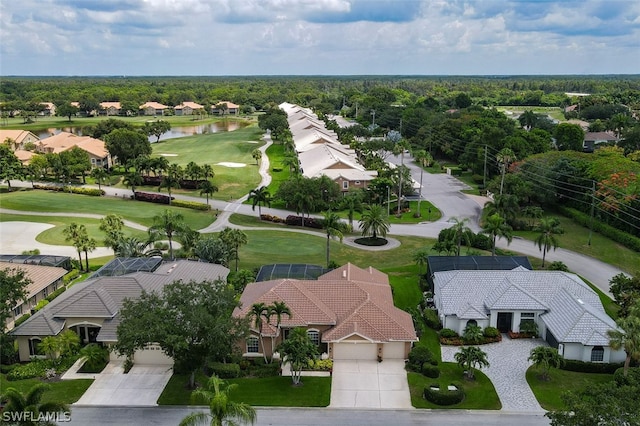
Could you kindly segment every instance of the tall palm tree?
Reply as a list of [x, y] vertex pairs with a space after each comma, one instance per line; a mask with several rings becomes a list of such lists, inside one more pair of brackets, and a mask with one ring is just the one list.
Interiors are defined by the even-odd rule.
[[227, 227], [221, 231], [219, 236], [221, 240], [227, 244], [233, 249], [235, 260], [235, 271], [238, 271], [239, 254], [238, 256], [239, 246], [247, 244], [248, 240], [247, 234], [240, 230]]
[[275, 339], [280, 333], [280, 327], [283, 315], [287, 315], [288, 318], [291, 318], [292, 314], [291, 310], [284, 301], [274, 301], [270, 307], [270, 314], [276, 316], [276, 327], [277, 331], [276, 335], [272, 339], [272, 355], [275, 350], [274, 345]]
[[342, 242], [344, 236], [343, 233], [345, 229], [345, 224], [341, 220], [338, 214], [334, 212], [328, 211], [323, 213], [324, 217], [323, 224], [323, 228], [325, 229], [327, 238], [326, 243], [326, 259], [327, 269], [329, 268], [330, 260], [330, 241], [331, 237], [336, 237]]
[[496, 158], [500, 166], [501, 171], [501, 175], [500, 195], [504, 194], [503, 193], [504, 180], [507, 169], [512, 162], [516, 160], [515, 154], [512, 149], [508, 148], [504, 148], [498, 152]]
[[83, 242], [85, 238], [88, 238], [88, 233], [86, 229], [85, 225], [72, 222], [67, 225], [62, 231], [66, 241], [70, 242], [74, 246], [77, 251], [79, 257], [79, 261], [80, 269], [82, 269], [82, 258], [81, 254], [83, 250]]
[[492, 256], [495, 256], [496, 248], [496, 241], [497, 237], [502, 237], [507, 239], [508, 243], [511, 243], [513, 236], [512, 231], [512, 227], [508, 225], [502, 217], [496, 214], [490, 216], [485, 220], [483, 228], [481, 232], [488, 235], [492, 238]]
[[473, 372], [473, 368], [480, 369], [483, 367], [488, 367], [489, 363], [487, 359], [487, 354], [479, 348], [474, 346], [470, 346], [466, 347], [462, 347], [454, 356], [455, 360], [461, 367], [465, 369], [464, 373], [468, 380], [473, 380], [475, 377]]
[[216, 175], [215, 174], [211, 165], [209, 164], [204, 164], [202, 167], [202, 173], [205, 180], [207, 180], [214, 177]]
[[414, 155], [414, 159], [420, 166], [420, 185], [418, 202], [417, 217], [420, 217], [421, 213], [421, 201], [422, 197], [423, 177], [424, 167], [428, 167], [433, 161], [433, 158], [431, 154], [425, 150], [418, 150]]
[[205, 386], [192, 392], [192, 398], [193, 402], [207, 405], [209, 409], [209, 413], [203, 412], [196, 412], [188, 415], [178, 424], [181, 426], [209, 425], [214, 426], [233, 426], [245, 423], [255, 424], [257, 417], [255, 409], [248, 404], [239, 402], [232, 401], [230, 397], [230, 392], [237, 387], [237, 384], [227, 384], [226, 382], [214, 375], [207, 382]]
[[521, 126], [527, 130], [528, 131], [532, 129], [534, 127], [538, 120], [537, 116], [533, 110], [526, 110], [519, 116], [518, 120]]
[[295, 193], [293, 201], [296, 209], [296, 213], [298, 214], [302, 213], [302, 222], [301, 226], [304, 227], [304, 213], [306, 212], [309, 217], [311, 211], [315, 209], [315, 199], [313, 195], [309, 192], [304, 192], [300, 191]]
[[256, 162], [256, 165], [259, 165], [262, 158], [262, 151], [259, 149], [254, 149], [251, 153], [252, 156]]
[[495, 195], [493, 200], [485, 203], [483, 210], [483, 216], [490, 216], [497, 213], [509, 223], [511, 223], [517, 216], [520, 209], [519, 202], [517, 196], [512, 194], [507, 194], [503, 195]]
[[81, 244], [80, 245], [81, 249], [85, 254], [85, 259], [86, 271], [89, 271], [88, 252], [94, 251], [97, 246], [97, 242], [94, 238], [90, 238], [87, 233], [81, 240]]
[[288, 153], [283, 156], [283, 157], [281, 161], [282, 166], [284, 166], [288, 167], [289, 171], [289, 176], [291, 177], [293, 173], [298, 173], [300, 167], [299, 166], [299, 161], [295, 153]]
[[108, 172], [102, 167], [96, 167], [91, 170], [91, 177], [95, 179], [95, 180], [98, 185], [99, 189], [101, 189], [101, 185], [104, 180], [109, 176]]
[[546, 253], [553, 247], [554, 251], [558, 247], [559, 243], [555, 235], [560, 234], [563, 232], [558, 220], [555, 218], [542, 218], [540, 221], [536, 229], [540, 233], [534, 242], [543, 253], [542, 266], [544, 269]]
[[345, 195], [342, 200], [342, 208], [347, 210], [347, 214], [349, 222], [351, 229], [353, 229], [353, 220], [355, 212], [362, 212], [362, 202], [361, 197], [359, 192], [353, 192]]
[[195, 163], [195, 162], [192, 161], [187, 164], [185, 168], [185, 172], [186, 176], [187, 176], [193, 180], [198, 180], [201, 175], [202, 175], [202, 167]]
[[615, 350], [624, 349], [626, 356], [624, 367], [624, 375], [627, 376], [630, 363], [632, 359], [640, 362], [640, 300], [630, 311], [629, 315], [623, 318], [619, 318], [616, 322], [620, 330], [608, 330], [609, 342], [609, 346]]
[[[427, 248], [424, 248], [414, 252], [413, 257], [414, 262], [419, 266], [419, 275], [423, 275], [426, 274], [426, 265], [427, 266], [428, 263], [429, 251]], [[423, 274], [422, 271], [422, 266], [424, 266], [425, 267], [425, 271]]]
[[470, 220], [467, 218], [460, 219], [458, 218], [452, 218], [454, 225], [449, 229], [453, 229], [454, 239], [457, 247], [456, 256], [460, 256], [460, 250], [463, 240], [464, 240], [467, 245], [470, 245], [470, 235], [473, 231], [466, 225]]
[[67, 417], [71, 410], [67, 404], [54, 401], [42, 402], [42, 396], [49, 386], [43, 383], [38, 383], [29, 389], [29, 391], [25, 394], [12, 387], [7, 388], [3, 393], [2, 397], [6, 400], [6, 404], [3, 408], [2, 414], [11, 420], [12, 415], [24, 420], [19, 422], [20, 425], [38, 425], [43, 423], [38, 420], [40, 416], [60, 414], [65, 414]]
[[377, 239], [379, 234], [383, 238], [385, 237], [390, 228], [390, 222], [385, 210], [379, 205], [375, 204], [369, 206], [369, 209], [363, 213], [359, 223], [363, 236], [372, 236], [373, 239]]
[[171, 259], [174, 259], [172, 242], [174, 237], [179, 233], [183, 231], [186, 226], [183, 215], [169, 210], [165, 210], [153, 218], [153, 224], [149, 229], [149, 233], [150, 237], [154, 237], [158, 235], [166, 236], [169, 242], [169, 254]]
[[267, 323], [269, 322], [271, 314], [271, 308], [263, 303], [256, 303], [251, 306], [250, 317], [253, 318], [253, 323], [254, 327], [258, 330], [259, 337], [262, 348], [265, 363], [267, 363], [267, 358], [263, 338], [264, 338], [263, 331], [263, 319], [266, 319]]
[[200, 189], [200, 195], [205, 194], [206, 194], [206, 203], [209, 204], [209, 196], [218, 191], [219, 189], [218, 187], [213, 184], [208, 180], [206, 180], [201, 183], [199, 187]]
[[259, 210], [259, 216], [261, 216], [261, 206], [264, 205], [270, 206], [271, 200], [271, 194], [266, 186], [261, 186], [260, 188], [254, 189], [250, 191], [248, 199], [252, 201], [252, 210], [255, 210], [255, 206], [257, 205]]
[[143, 182], [142, 177], [139, 171], [134, 170], [132, 171], [127, 171], [124, 177], [123, 182], [126, 186], [131, 187], [132, 192], [135, 193], [135, 191], [136, 187], [142, 185]]
[[169, 200], [169, 204], [171, 204], [172, 192], [172, 188], [180, 188], [180, 182], [181, 178], [178, 172], [175, 168], [171, 171], [171, 167], [176, 165], [172, 164], [167, 174], [163, 177], [158, 189], [159, 192], [163, 188], [167, 188]]

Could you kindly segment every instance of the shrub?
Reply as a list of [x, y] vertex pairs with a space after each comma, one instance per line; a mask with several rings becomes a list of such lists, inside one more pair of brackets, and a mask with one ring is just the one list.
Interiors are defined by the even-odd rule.
[[440, 371], [438, 367], [429, 363], [424, 363], [421, 369], [421, 373], [425, 376], [431, 378], [438, 378], [440, 375]]
[[415, 346], [410, 352], [408, 356], [408, 366], [411, 370], [416, 371], [421, 371], [423, 364], [427, 363], [431, 363], [434, 359], [432, 352], [428, 348], [424, 346]]
[[483, 332], [480, 326], [474, 325], [467, 325], [464, 330], [463, 336], [463, 341], [467, 344], [480, 344], [483, 340]]
[[471, 176], [471, 178], [475, 183], [480, 184], [484, 183], [484, 176], [482, 175], [475, 174]]
[[100, 189], [88, 188], [68, 186], [48, 185], [44, 185], [34, 184], [33, 187], [35, 189], [40, 189], [58, 192], [65, 192], [83, 195], [96, 196], [100, 196], [105, 195], [105, 191]]
[[184, 180], [180, 180], [180, 187], [184, 189], [199, 189], [202, 184], [203, 183], [207, 181], [205, 180], [192, 180], [182, 179]]
[[46, 299], [47, 300], [50, 302], [61, 294], [65, 291], [66, 291], [66, 286], [65, 288], [64, 286], [59, 288], [47, 296]]
[[609, 374], [613, 374], [619, 368], [623, 366], [623, 363], [600, 363], [586, 362], [568, 359], [565, 359], [565, 363], [559, 368], [563, 370], [587, 373]]
[[51, 367], [51, 363], [46, 360], [34, 359], [28, 363], [21, 365], [17, 366], [10, 371], [7, 375], [7, 380], [11, 381], [28, 379], [33, 378], [41, 378], [45, 377], [45, 373], [47, 369]]
[[589, 215], [572, 208], [559, 206], [560, 213], [570, 218], [579, 224], [588, 228], [588, 227], [593, 226], [593, 230], [635, 251], [640, 252], [640, 238], [634, 236], [605, 223], [597, 220], [592, 221]]
[[431, 386], [427, 386], [429, 387], [425, 387], [423, 395], [425, 399], [437, 405], [446, 406], [453, 405], [462, 402], [465, 396], [464, 392], [461, 388], [457, 386], [456, 390], [450, 391], [447, 389], [440, 389], [436, 390], [431, 388]]
[[36, 312], [40, 310], [50, 302], [46, 299], [46, 298], [39, 301], [34, 308], [34, 309]]
[[211, 209], [211, 206], [205, 203], [196, 202], [180, 200], [176, 199], [177, 200], [172, 200], [171, 204], [174, 206], [179, 207], [189, 208], [190, 209], [206, 211]]
[[311, 218], [313, 217], [304, 218], [303, 216], [289, 215], [285, 220], [285, 224], [292, 226], [302, 226], [310, 228], [319, 229], [323, 229], [323, 219]]
[[218, 377], [223, 379], [236, 378], [240, 376], [240, 368], [239, 364], [233, 363], [228, 363], [212, 362], [208, 364], [208, 371], [209, 375], [215, 375]]
[[269, 221], [275, 223], [285, 223], [285, 220], [277, 216], [270, 215], [266, 214], [262, 214], [261, 216], [260, 214], [260, 219], [265, 221]]
[[614, 380], [618, 386], [640, 386], [640, 367], [636, 367], [634, 368], [629, 368], [627, 376], [624, 376], [624, 368], [618, 368], [614, 373]]
[[433, 329], [438, 330], [441, 328], [441, 324], [437, 313], [436, 310], [432, 309], [425, 309], [423, 312], [422, 316], [427, 326]]
[[492, 338], [499, 337], [501, 334], [499, 330], [497, 328], [493, 327], [486, 327], [483, 331], [483, 335], [488, 338]]
[[493, 243], [490, 237], [484, 234], [479, 233], [474, 235], [470, 238], [471, 240], [471, 247], [481, 250], [491, 250]]
[[522, 333], [535, 337], [537, 337], [538, 333], [538, 328], [537, 324], [533, 321], [521, 321], [520, 326], [519, 324], [520, 333]]
[[72, 281], [79, 276], [80, 276], [80, 271], [77, 269], [73, 269], [67, 273], [63, 278], [64, 283], [67, 284]]
[[318, 359], [309, 359], [307, 369], [313, 371], [329, 371], [332, 369], [333, 365], [333, 360], [331, 359], [324, 359], [326, 360]]
[[32, 316], [31, 315], [30, 313], [26, 313], [17, 319], [14, 323], [14, 327], [16, 327], [23, 323], [28, 319]]
[[560, 271], [569, 272], [569, 267], [568, 269], [567, 265], [560, 261], [555, 261], [551, 263], [550, 263], [547, 269], [553, 271]]
[[[170, 198], [169, 196], [160, 194], [147, 193], [136, 191], [134, 194], [134, 200], [149, 202], [161, 204], [170, 204]], [[171, 200], [173, 200], [173, 197], [171, 197]]]
[[440, 336], [444, 338], [450, 338], [459, 337], [458, 333], [451, 329], [447, 328], [442, 328], [444, 329], [440, 330]]

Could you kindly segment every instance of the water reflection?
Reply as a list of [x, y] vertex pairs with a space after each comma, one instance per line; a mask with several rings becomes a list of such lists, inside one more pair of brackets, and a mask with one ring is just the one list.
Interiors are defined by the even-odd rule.
[[[226, 120], [218, 122], [198, 125], [172, 127], [170, 131], [164, 133], [160, 138], [161, 141], [164, 140], [188, 136], [212, 133], [234, 131], [247, 126], [247, 122], [235, 120]], [[33, 132], [41, 139], [43, 139], [57, 134], [63, 131], [73, 133], [80, 136], [83, 136], [83, 126], [70, 126], [58, 128], [49, 128]], [[157, 138], [154, 135], [148, 138], [151, 142], [155, 142]]]

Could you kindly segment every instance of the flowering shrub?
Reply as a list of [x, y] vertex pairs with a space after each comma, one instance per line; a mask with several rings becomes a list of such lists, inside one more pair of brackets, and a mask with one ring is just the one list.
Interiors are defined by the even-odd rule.
[[261, 216], [260, 214], [260, 219], [264, 221], [269, 221], [275, 223], [285, 223], [285, 220], [277, 216], [270, 215], [266, 214], [262, 214]]
[[333, 365], [333, 360], [331, 359], [324, 359], [326, 360], [318, 359], [310, 359], [308, 362], [308, 367], [306, 368], [307, 370], [318, 371], [329, 371], [332, 369]]
[[190, 201], [178, 200], [173, 200], [171, 204], [174, 206], [206, 211], [211, 209], [211, 206], [205, 203], [194, 202]]
[[[134, 193], [134, 199], [139, 201], [143, 201], [161, 204], [170, 204], [170, 199], [170, 197], [165, 195], [160, 194], [146, 193], [138, 191]], [[173, 197], [171, 197], [171, 200], [173, 200]]]

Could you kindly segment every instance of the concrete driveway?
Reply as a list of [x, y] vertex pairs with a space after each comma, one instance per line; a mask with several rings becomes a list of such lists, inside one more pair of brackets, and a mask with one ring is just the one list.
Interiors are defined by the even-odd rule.
[[402, 409], [412, 408], [406, 372], [404, 368], [405, 364], [403, 360], [384, 360], [383, 362], [358, 360], [334, 360], [332, 378], [332, 384], [330, 404], [329, 408], [369, 408]]
[[102, 373], [96, 375], [94, 382], [74, 405], [93, 406], [157, 406], [156, 402], [172, 375], [172, 367], [165, 365], [134, 365], [128, 374], [124, 374], [122, 364], [111, 362], [105, 368]]

